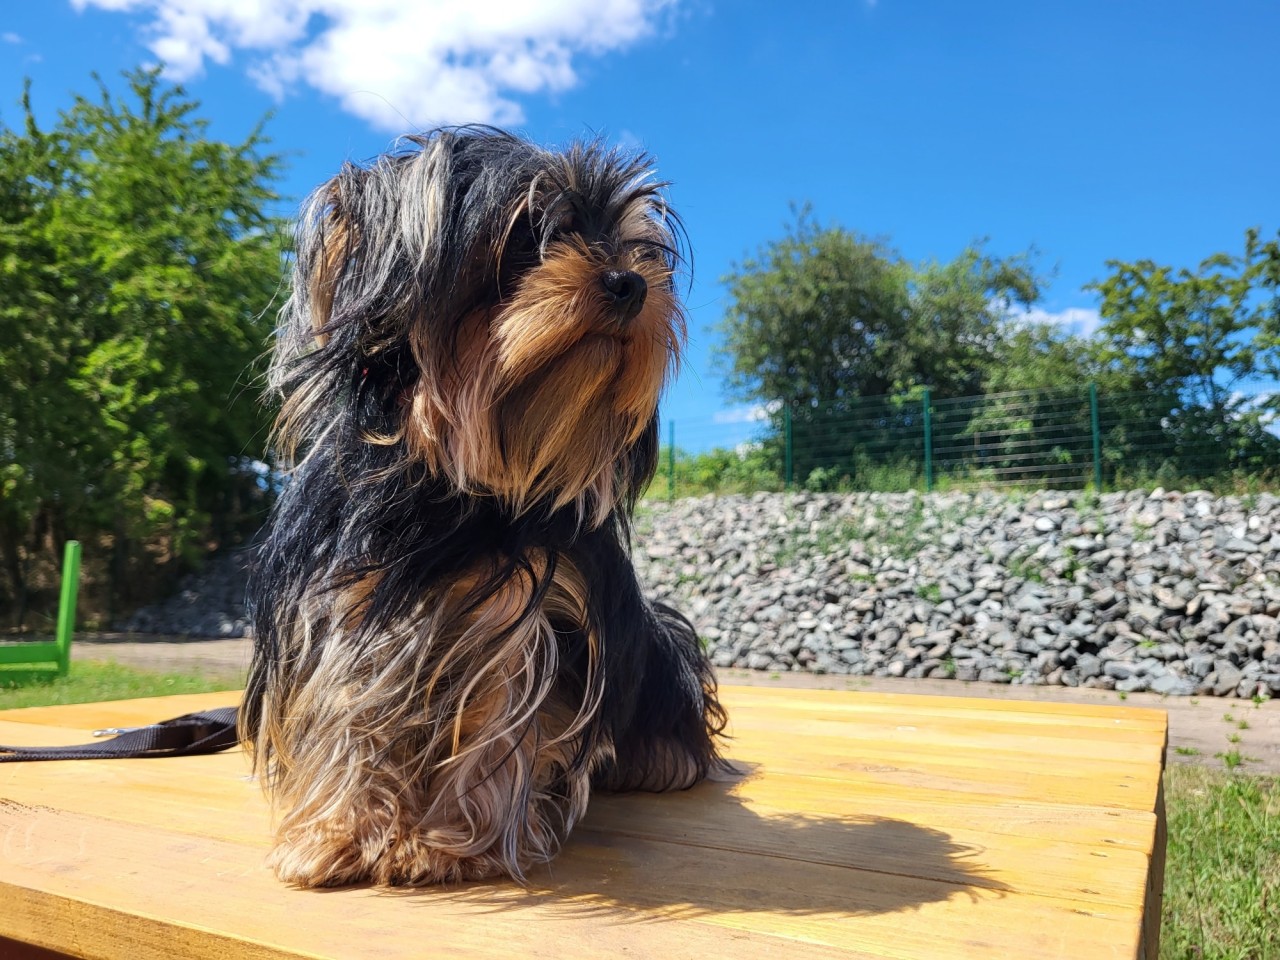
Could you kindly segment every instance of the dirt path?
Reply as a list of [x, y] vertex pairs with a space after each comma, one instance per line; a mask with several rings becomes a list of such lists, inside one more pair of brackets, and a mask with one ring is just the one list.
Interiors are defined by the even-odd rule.
[[[1167, 710], [1170, 723], [1170, 762], [1222, 763], [1215, 755], [1236, 750], [1245, 758], [1244, 771], [1280, 775], [1280, 699], [1260, 704], [1236, 699], [1165, 697], [1149, 694], [1131, 694], [1122, 700], [1115, 692], [1078, 688], [1006, 685], [956, 681], [777, 674], [743, 670], [720, 670], [722, 683], [819, 689], [833, 689], [1040, 701], [1118, 704]], [[252, 641], [100, 634], [76, 638], [73, 656], [157, 670], [199, 674], [237, 682], [245, 677]]]
[[242, 681], [247, 672], [253, 641], [246, 639], [214, 639], [104, 633], [76, 636], [72, 652], [72, 658], [100, 661], [112, 661], [125, 665], [162, 672], [179, 672], [238, 682]]

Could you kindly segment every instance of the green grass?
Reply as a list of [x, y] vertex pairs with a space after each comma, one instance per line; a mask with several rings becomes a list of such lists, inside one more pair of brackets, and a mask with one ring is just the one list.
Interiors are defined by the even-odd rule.
[[1240, 767], [1245, 763], [1245, 759], [1239, 750], [1234, 749], [1230, 751], [1215, 753], [1215, 757], [1222, 760], [1227, 770], [1235, 770]]
[[917, 588], [917, 595], [922, 599], [935, 604], [940, 602], [942, 597], [941, 587], [936, 583], [926, 583]]
[[1160, 956], [1163, 960], [1275, 960], [1280, 957], [1280, 866], [1280, 779], [1226, 772], [1202, 765], [1172, 765], [1165, 774], [1169, 831]]
[[73, 660], [67, 677], [16, 676], [0, 673], [0, 710], [24, 707], [92, 702], [239, 689], [240, 684], [227, 678], [143, 671], [115, 664]]

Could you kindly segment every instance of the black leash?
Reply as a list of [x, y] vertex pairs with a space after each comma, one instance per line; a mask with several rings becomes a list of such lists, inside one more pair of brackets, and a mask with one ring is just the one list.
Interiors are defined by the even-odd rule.
[[155, 724], [132, 728], [109, 728], [93, 732], [95, 737], [111, 737], [93, 743], [61, 747], [21, 747], [0, 745], [0, 762], [158, 757], [198, 755], [218, 752], [237, 745], [236, 707], [225, 707], [185, 715]]

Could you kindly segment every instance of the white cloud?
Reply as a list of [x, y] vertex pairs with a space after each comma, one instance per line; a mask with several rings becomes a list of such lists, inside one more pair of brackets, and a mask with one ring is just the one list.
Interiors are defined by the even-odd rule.
[[780, 405], [777, 401], [770, 401], [770, 403], [724, 409], [714, 412], [711, 417], [712, 423], [720, 425], [755, 423], [767, 420], [770, 414], [777, 411]]
[[23, 38], [15, 32], [6, 32], [0, 35], [0, 39], [9, 44], [20, 44], [23, 42]]
[[645, 148], [642, 139], [630, 129], [624, 128], [617, 133], [616, 137], [611, 138], [621, 147], [627, 150], [635, 152], [641, 152]]
[[1094, 334], [1102, 322], [1098, 310], [1091, 308], [1069, 308], [1056, 312], [1050, 312], [1037, 308], [1028, 309], [1015, 308], [1010, 312], [1014, 318], [1030, 323], [1044, 323], [1059, 326], [1067, 332], [1080, 336], [1088, 337]]
[[180, 81], [200, 74], [208, 61], [226, 66], [239, 51], [246, 54], [245, 72], [261, 89], [281, 99], [303, 84], [337, 99], [347, 111], [392, 132], [446, 122], [521, 123], [525, 115], [516, 97], [565, 91], [578, 83], [574, 57], [599, 56], [626, 48], [655, 31], [664, 12], [680, 0], [278, 0], [70, 0], [77, 9], [89, 7], [149, 16], [143, 32], [150, 51], [166, 63], [169, 76]]

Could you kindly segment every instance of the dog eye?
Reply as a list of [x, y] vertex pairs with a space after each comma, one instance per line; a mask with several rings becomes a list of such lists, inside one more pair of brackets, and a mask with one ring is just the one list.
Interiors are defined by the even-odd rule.
[[664, 265], [668, 264], [668, 252], [663, 246], [652, 243], [642, 243], [635, 246], [633, 255], [637, 262]]

